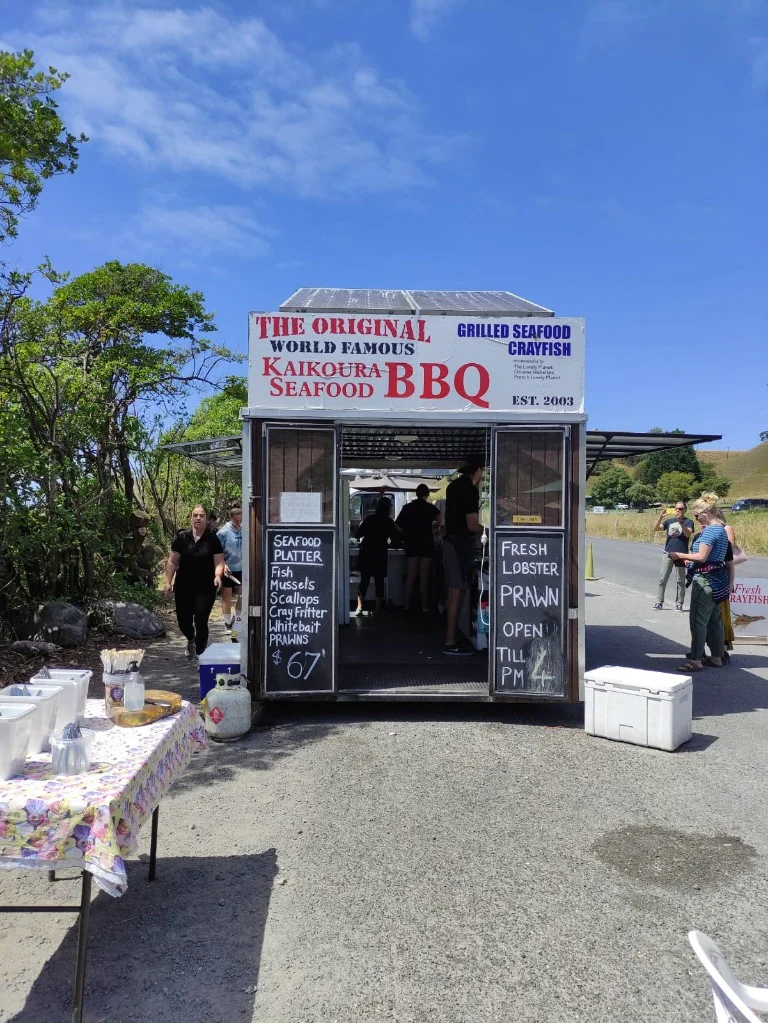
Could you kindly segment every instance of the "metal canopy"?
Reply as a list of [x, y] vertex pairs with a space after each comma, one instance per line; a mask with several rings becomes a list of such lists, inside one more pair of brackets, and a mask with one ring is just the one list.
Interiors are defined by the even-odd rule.
[[598, 460], [625, 458], [634, 455], [644, 455], [659, 451], [720, 440], [722, 435], [711, 435], [672, 433], [639, 433], [604, 431], [587, 431], [586, 444], [587, 477], [590, 476]]
[[[401, 468], [426, 468], [437, 463], [443, 466], [457, 466], [470, 455], [486, 453], [487, 428], [420, 427], [411, 429], [403, 427], [395, 428], [345, 426], [342, 431], [341, 462], [360, 468], [383, 468], [391, 466]], [[587, 477], [591, 474], [598, 460], [620, 458], [720, 440], [722, 435], [639, 433], [608, 431], [587, 431], [586, 442]], [[242, 439], [239, 435], [209, 440], [195, 441], [163, 445], [160, 449], [186, 456], [207, 465], [239, 471], [242, 465]]]
[[449, 315], [471, 315], [554, 316], [553, 311], [507, 291], [444, 291], [312, 288], [300, 288], [279, 307], [281, 311], [303, 312], [310, 311], [345, 313], [373, 313]]
[[390, 467], [427, 468], [433, 466], [450, 467], [462, 464], [470, 456], [485, 457], [490, 432], [485, 428], [426, 428], [344, 426], [341, 433], [341, 463], [362, 468]]
[[183, 442], [160, 445], [159, 449], [168, 452], [183, 455], [201, 463], [221, 469], [241, 471], [242, 467], [242, 439], [240, 435], [221, 438]]

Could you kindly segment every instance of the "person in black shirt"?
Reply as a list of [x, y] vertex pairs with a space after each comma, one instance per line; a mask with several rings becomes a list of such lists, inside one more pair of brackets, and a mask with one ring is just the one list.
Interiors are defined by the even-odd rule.
[[416, 500], [412, 501], [404, 507], [395, 522], [404, 533], [404, 544], [406, 561], [405, 608], [409, 610], [415, 584], [418, 576], [420, 585], [421, 607], [423, 612], [429, 612], [429, 583], [430, 571], [434, 555], [434, 531], [441, 523], [440, 510], [428, 502], [429, 490], [428, 485], [420, 484], [416, 490]]
[[400, 530], [390, 516], [392, 504], [388, 498], [381, 498], [378, 502], [375, 512], [364, 519], [356, 531], [356, 537], [362, 541], [359, 558], [359, 565], [361, 577], [358, 593], [356, 615], [364, 615], [363, 604], [371, 578], [375, 580], [376, 611], [381, 611], [384, 595], [384, 581], [387, 574], [388, 556], [388, 543], [401, 536]]
[[674, 517], [665, 517], [665, 510], [661, 512], [654, 526], [654, 531], [665, 531], [666, 539], [659, 580], [657, 601], [654, 605], [655, 609], [663, 609], [666, 586], [673, 570], [676, 572], [676, 609], [682, 612], [685, 598], [685, 563], [674, 560], [671, 555], [677, 553], [688, 554], [689, 541], [694, 529], [693, 520], [686, 517], [687, 505], [681, 500], [676, 502]]
[[174, 593], [177, 619], [180, 630], [187, 639], [186, 657], [191, 658], [205, 651], [208, 640], [208, 622], [217, 592], [220, 588], [224, 571], [224, 555], [220, 539], [207, 527], [208, 515], [203, 505], [196, 505], [192, 512], [190, 529], [180, 531], [173, 541], [165, 571], [166, 581], [165, 594]]
[[443, 541], [443, 557], [445, 580], [447, 589], [446, 604], [446, 636], [444, 653], [452, 655], [472, 654], [475, 650], [471, 645], [458, 642], [457, 631], [459, 613], [467, 586], [475, 549], [475, 536], [483, 534], [483, 528], [479, 521], [479, 510], [480, 500], [478, 486], [483, 474], [483, 463], [478, 460], [470, 460], [461, 468], [459, 477], [449, 484], [446, 493], [445, 520], [445, 535]]

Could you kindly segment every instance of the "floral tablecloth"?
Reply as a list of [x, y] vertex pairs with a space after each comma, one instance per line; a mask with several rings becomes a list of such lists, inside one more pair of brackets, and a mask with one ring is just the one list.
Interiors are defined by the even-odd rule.
[[41, 753], [26, 759], [25, 774], [0, 782], [0, 868], [77, 868], [91, 871], [99, 887], [115, 897], [123, 894], [128, 886], [124, 859], [136, 851], [139, 831], [196, 751], [206, 747], [204, 724], [196, 709], [185, 701], [177, 714], [138, 728], [117, 728], [106, 716], [103, 701], [89, 700], [86, 709], [87, 725], [95, 730], [89, 772], [75, 776], [57, 777], [52, 775], [50, 754]]

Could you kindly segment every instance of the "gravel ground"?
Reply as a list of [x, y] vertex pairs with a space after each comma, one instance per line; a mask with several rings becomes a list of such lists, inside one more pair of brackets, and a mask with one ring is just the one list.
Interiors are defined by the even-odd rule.
[[[674, 755], [588, 737], [582, 732], [582, 708], [372, 704], [283, 708], [244, 740], [200, 754], [161, 806], [158, 882], [147, 887], [144, 863], [129, 864], [130, 891], [117, 901], [99, 893], [92, 906], [85, 1018], [93, 1023], [196, 1021], [478, 1023], [520, 1021], [686, 1023], [714, 1018], [707, 984], [685, 938], [691, 926], [710, 933], [743, 979], [768, 984], [768, 829], [765, 789], [768, 712], [768, 648], [740, 648], [731, 668], [695, 677], [694, 740]], [[0, 917], [0, 960], [3, 964], [0, 1020], [55, 1023], [68, 1020], [76, 937], [71, 916]], [[606, 583], [588, 583], [588, 663], [671, 668], [686, 650], [688, 622], [677, 612], [654, 612], [645, 598]], [[153, 684], [192, 694], [195, 679], [175, 638], [151, 648], [145, 663]], [[77, 880], [48, 885], [41, 875], [0, 874], [0, 903], [76, 899]]]

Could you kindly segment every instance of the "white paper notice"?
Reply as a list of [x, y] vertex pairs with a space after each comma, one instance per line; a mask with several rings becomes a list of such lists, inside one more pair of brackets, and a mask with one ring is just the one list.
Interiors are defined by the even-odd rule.
[[280, 523], [322, 523], [322, 492], [282, 492], [280, 496]]

